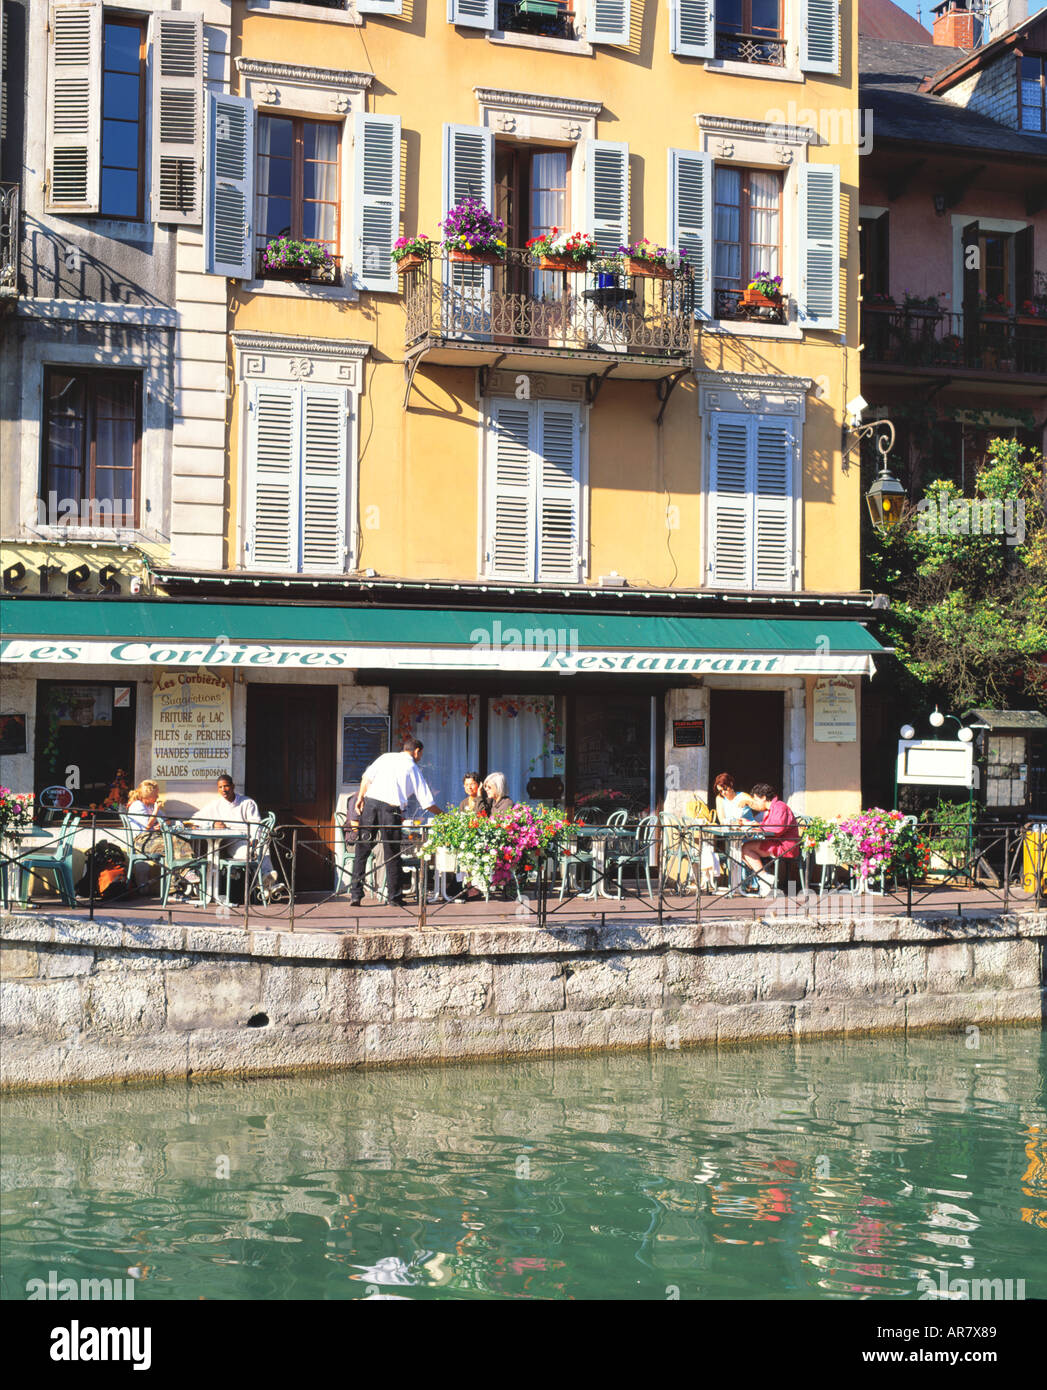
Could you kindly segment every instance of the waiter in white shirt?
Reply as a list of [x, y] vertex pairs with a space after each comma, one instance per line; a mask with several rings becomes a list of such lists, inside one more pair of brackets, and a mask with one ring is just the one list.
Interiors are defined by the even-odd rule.
[[387, 873], [388, 899], [394, 905], [403, 907], [401, 881], [401, 840], [403, 815], [412, 794], [425, 810], [436, 813], [440, 810], [417, 765], [423, 750], [423, 744], [415, 738], [404, 739], [401, 752], [382, 754], [365, 770], [355, 805], [356, 820], [359, 830], [354, 859], [350, 901], [352, 906], [361, 905], [366, 867], [377, 838], [381, 837]]

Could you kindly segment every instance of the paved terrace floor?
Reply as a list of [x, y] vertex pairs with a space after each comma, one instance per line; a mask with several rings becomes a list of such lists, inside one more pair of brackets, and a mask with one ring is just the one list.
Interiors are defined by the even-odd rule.
[[[846, 892], [801, 898], [701, 897], [701, 921], [743, 921], [782, 918], [836, 921], [857, 917], [906, 917], [919, 921], [946, 916], [980, 918], [1007, 912], [1032, 912], [1038, 907], [1035, 895], [1013, 888], [1005, 905], [1003, 890], [943, 886], [914, 888], [911, 913], [904, 893], [855, 897]], [[141, 898], [125, 903], [114, 901], [95, 904], [95, 917], [145, 923], [246, 926], [256, 930], [287, 930], [340, 933], [374, 930], [418, 929], [418, 905], [400, 909], [375, 902], [353, 909], [345, 898], [303, 894], [295, 904], [293, 918], [287, 902], [265, 906], [252, 905], [246, 915], [242, 905], [225, 908], [218, 904], [173, 903], [162, 909], [158, 899]], [[430, 904], [425, 925], [429, 930], [515, 928], [535, 922], [534, 897], [520, 903], [498, 901]], [[648, 922], [657, 921], [657, 901], [627, 894], [622, 900], [600, 899], [595, 902], [573, 898], [559, 904], [554, 893], [548, 904], [547, 927], [598, 927], [603, 923]], [[698, 914], [695, 898], [666, 894], [661, 907], [664, 920], [695, 921]], [[87, 919], [89, 907], [64, 908], [58, 899], [36, 899], [30, 904], [31, 912]], [[1038, 905], [1047, 911], [1047, 896]]]

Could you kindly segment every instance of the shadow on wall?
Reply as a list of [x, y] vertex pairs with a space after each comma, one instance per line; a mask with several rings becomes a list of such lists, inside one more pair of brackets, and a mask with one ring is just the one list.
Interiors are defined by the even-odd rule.
[[[156, 282], [164, 277], [163, 263], [158, 265], [155, 253], [155, 238], [151, 235], [143, 242], [128, 243], [107, 235], [103, 236], [91, 228], [85, 230], [80, 240], [64, 237], [42, 223], [26, 216], [22, 269], [23, 281], [30, 297], [68, 299], [128, 305], [166, 307], [173, 303], [172, 295], [164, 297], [144, 287], [142, 280]], [[103, 261], [83, 245], [93, 240], [106, 247], [107, 260]], [[127, 267], [112, 264], [111, 257], [124, 257]]]

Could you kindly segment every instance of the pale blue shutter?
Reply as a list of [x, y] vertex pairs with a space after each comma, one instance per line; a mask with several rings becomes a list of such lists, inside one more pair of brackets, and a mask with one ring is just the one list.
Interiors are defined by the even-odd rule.
[[628, 146], [624, 143], [588, 139], [585, 143], [586, 228], [594, 237], [601, 254], [615, 253], [629, 239], [629, 167]]
[[170, 11], [153, 14], [151, 29], [152, 148], [150, 194], [152, 221], [168, 224], [200, 225], [202, 218], [203, 129], [203, 48], [202, 15]]
[[670, 49], [676, 55], [704, 58], [713, 58], [715, 50], [715, 0], [671, 0], [670, 13]]
[[345, 388], [304, 384], [299, 388], [301, 393], [301, 542], [300, 567], [303, 572], [341, 573], [346, 568], [346, 494], [348, 419], [348, 394]]
[[486, 571], [490, 576], [534, 580], [536, 486], [533, 442], [535, 414], [527, 404], [497, 399], [492, 405], [490, 434], [487, 441], [487, 532], [485, 540]]
[[799, 298], [799, 323], [808, 328], [836, 330], [840, 325], [840, 168], [833, 165], [805, 165], [800, 168], [799, 231], [801, 282]]
[[102, 5], [95, 0], [86, 3], [55, 4], [52, 10], [48, 52], [46, 111], [47, 209], [56, 211], [98, 213], [100, 190], [102, 25]]
[[[490, 211], [494, 206], [494, 134], [488, 129], [447, 123], [444, 127], [444, 167], [443, 216], [465, 196], [479, 198]], [[493, 277], [491, 267], [448, 261], [441, 291], [445, 298], [445, 321], [455, 325], [460, 337], [483, 338], [490, 335]]]
[[838, 74], [840, 70], [840, 23], [839, 0], [802, 0], [800, 59], [801, 69], [805, 71]]
[[578, 410], [573, 406], [550, 402], [538, 404], [537, 456], [535, 466], [537, 494], [538, 581], [576, 583], [580, 581], [580, 439]]
[[495, 0], [448, 0], [447, 13], [448, 22], [455, 25], [473, 27], [490, 30], [495, 28]]
[[204, 230], [205, 238], [205, 269], [208, 273], [242, 279], [253, 278], [253, 233], [252, 229], [254, 154], [254, 112], [252, 103], [244, 98], [209, 92], [208, 103]]
[[794, 510], [793, 485], [794, 442], [791, 423], [788, 419], [756, 418], [752, 425], [754, 436], [754, 521], [753, 588], [781, 590], [794, 587], [793, 514]]
[[714, 174], [712, 156], [698, 152], [676, 149], [669, 149], [669, 179], [668, 246], [687, 251], [687, 262], [694, 270], [695, 309], [698, 317], [712, 318], [712, 186]]
[[747, 417], [714, 412], [711, 420], [709, 446], [710, 455], [708, 504], [709, 516], [707, 532], [710, 554], [708, 566], [710, 582], [715, 585], [736, 588], [747, 588], [752, 586], [752, 513], [750, 453], [750, 422]]
[[248, 388], [247, 470], [247, 512], [246, 563], [251, 568], [291, 571], [298, 568], [298, 483], [300, 448], [300, 390], [296, 385], [253, 381]]
[[623, 46], [630, 42], [630, 29], [631, 7], [630, 0], [590, 0], [589, 20], [586, 30], [586, 37], [590, 42]]
[[357, 113], [354, 119], [353, 281], [356, 286], [374, 291], [397, 291], [397, 273], [391, 252], [399, 230], [400, 200], [400, 162], [401, 132], [399, 116]]

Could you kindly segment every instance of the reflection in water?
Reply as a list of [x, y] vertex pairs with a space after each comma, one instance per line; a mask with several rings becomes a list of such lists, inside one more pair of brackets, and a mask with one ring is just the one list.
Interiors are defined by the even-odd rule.
[[667, 1298], [913, 1298], [938, 1278], [1025, 1279], [1028, 1298], [1047, 1296], [1047, 1147], [1042, 1032], [1024, 1028], [982, 1033], [976, 1051], [958, 1034], [466, 1066], [27, 1095], [5, 1099], [2, 1165], [3, 1297], [23, 1299], [32, 1278], [134, 1278], [136, 1298]]

